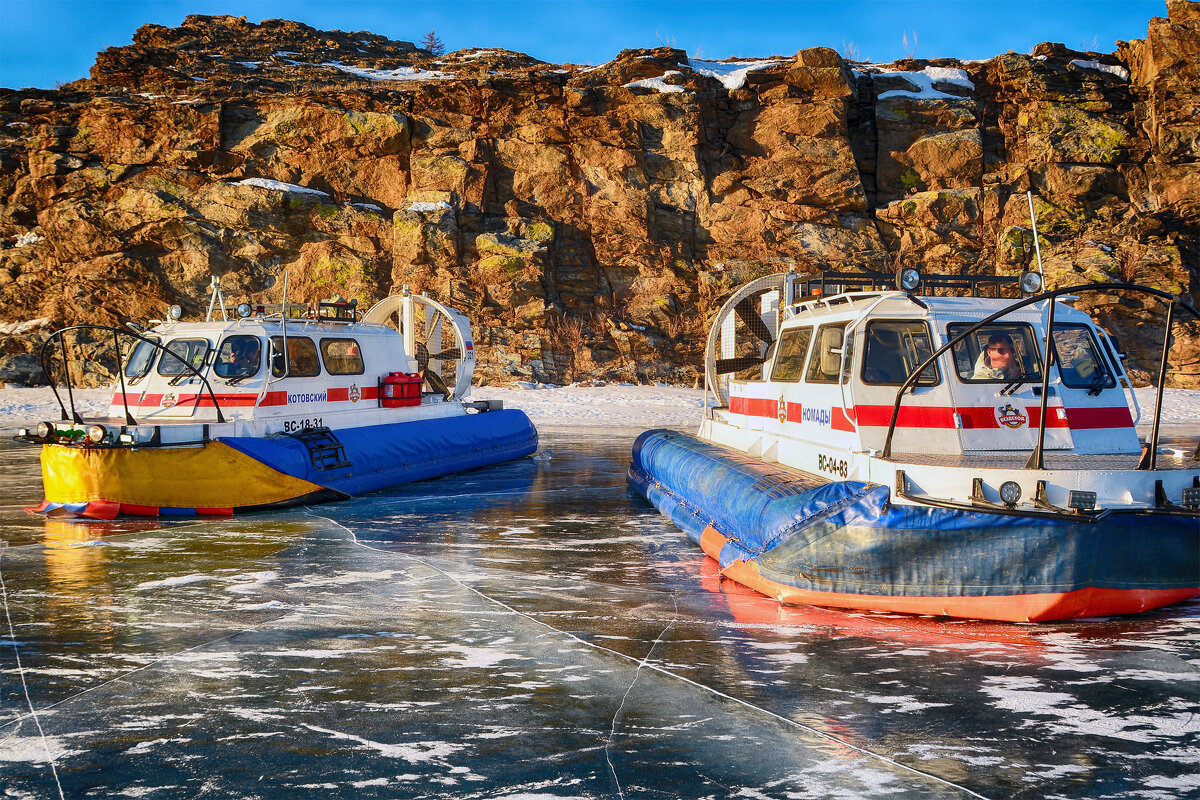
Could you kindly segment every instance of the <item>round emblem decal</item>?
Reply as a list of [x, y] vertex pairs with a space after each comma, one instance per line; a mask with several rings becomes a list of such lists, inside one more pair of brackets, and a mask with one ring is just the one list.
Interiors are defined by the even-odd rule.
[[1028, 415], [1009, 402], [996, 407], [995, 411], [996, 419], [999, 425], [1012, 429], [1016, 429], [1026, 427], [1028, 423]]
[[783, 423], [787, 422], [787, 404], [784, 398], [781, 397], [778, 402], [778, 418], [779, 422]]
[[359, 388], [356, 384], [352, 384], [349, 390], [349, 400], [353, 403], [357, 403], [361, 397], [361, 393]]
[[170, 408], [176, 405], [177, 400], [175, 392], [164, 394], [160, 402], [160, 406], [163, 408]]

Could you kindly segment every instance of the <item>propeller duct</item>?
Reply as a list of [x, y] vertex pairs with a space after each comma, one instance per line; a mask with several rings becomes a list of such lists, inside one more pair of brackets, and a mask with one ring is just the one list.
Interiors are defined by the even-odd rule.
[[[819, 276], [819, 273], [798, 275], [794, 273], [776, 273], [755, 280], [743, 286], [732, 294], [714, 318], [707, 339], [705, 357], [705, 386], [718, 397], [722, 406], [728, 406], [728, 383], [723, 376], [760, 366], [772, 357], [778, 327], [778, 318], [764, 317], [759, 311], [764, 296], [777, 292], [781, 307], [785, 302], [787, 284], [791, 280], [804, 280]], [[734, 330], [731, 340], [725, 326], [732, 316], [741, 322]]]

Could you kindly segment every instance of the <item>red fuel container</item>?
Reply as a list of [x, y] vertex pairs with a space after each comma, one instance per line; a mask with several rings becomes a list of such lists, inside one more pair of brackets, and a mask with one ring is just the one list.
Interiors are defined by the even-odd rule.
[[422, 377], [417, 373], [409, 373], [393, 372], [384, 377], [382, 381], [380, 397], [382, 406], [386, 408], [391, 408], [421, 405], [421, 391]]

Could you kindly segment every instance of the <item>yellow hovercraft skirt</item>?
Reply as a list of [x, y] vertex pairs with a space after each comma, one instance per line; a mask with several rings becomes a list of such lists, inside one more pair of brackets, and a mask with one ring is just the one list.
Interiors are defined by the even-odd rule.
[[40, 510], [67, 507], [81, 515], [110, 518], [118, 513], [154, 515], [174, 511], [200, 513], [228, 514], [233, 509], [281, 503], [323, 490], [321, 486], [280, 472], [218, 441], [198, 446], [133, 449], [99, 448], [49, 444], [42, 447], [41, 462], [45, 499]]

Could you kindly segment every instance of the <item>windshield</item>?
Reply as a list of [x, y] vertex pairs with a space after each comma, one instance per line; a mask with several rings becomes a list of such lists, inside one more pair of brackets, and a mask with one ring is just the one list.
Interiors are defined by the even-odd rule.
[[[962, 382], [1009, 383], [1016, 381], [1040, 381], [1041, 367], [1039, 352], [1034, 339], [1032, 327], [1025, 323], [993, 323], [982, 327], [954, 346], [953, 351], [957, 375]], [[970, 327], [970, 323], [953, 323], [948, 326], [948, 334], [952, 339]]]
[[135, 380], [144, 377], [152, 367], [157, 350], [154, 342], [138, 340], [127, 359], [123, 375], [128, 379]]
[[168, 344], [163, 355], [159, 361], [158, 374], [166, 376], [176, 376], [193, 373], [188, 368], [189, 364], [194, 370], [200, 370], [210, 346], [208, 339], [197, 338], [195, 339], [176, 339]]
[[1098, 390], [1115, 386], [1115, 380], [1105, 366], [1097, 345], [1088, 327], [1084, 325], [1055, 325], [1054, 334], [1055, 352], [1063, 384], [1072, 388], [1085, 388]]
[[234, 335], [226, 338], [219, 348], [214, 367], [215, 374], [224, 378], [243, 378], [255, 376], [259, 371], [261, 363], [261, 343], [257, 337], [249, 335]]
[[[931, 355], [930, 338], [925, 322], [917, 321], [871, 321], [866, 328], [866, 341], [862, 369], [862, 378], [865, 383], [899, 386], [906, 381], [914, 369]], [[938, 380], [936, 365], [931, 365], [922, 373], [917, 385], [927, 386], [936, 384]]]

